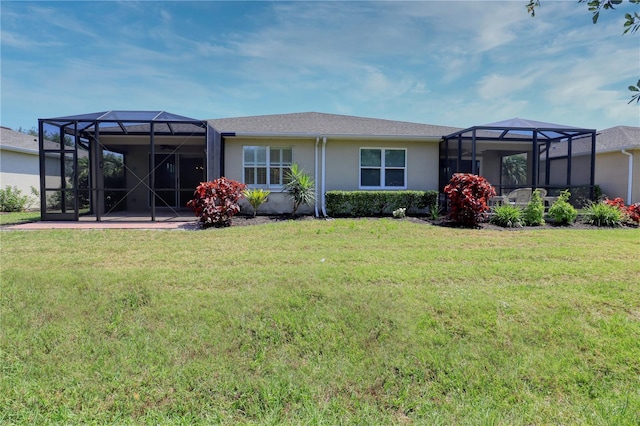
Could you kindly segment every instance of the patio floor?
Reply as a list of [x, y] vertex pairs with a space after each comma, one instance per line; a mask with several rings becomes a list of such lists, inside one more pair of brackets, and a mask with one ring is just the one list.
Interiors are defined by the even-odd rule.
[[194, 230], [201, 229], [194, 216], [182, 216], [160, 215], [156, 216], [156, 221], [151, 221], [149, 214], [124, 213], [123, 215], [103, 217], [100, 222], [96, 221], [94, 216], [82, 216], [79, 221], [42, 221], [2, 226], [1, 230], [35, 230], [58, 229], [158, 229]]

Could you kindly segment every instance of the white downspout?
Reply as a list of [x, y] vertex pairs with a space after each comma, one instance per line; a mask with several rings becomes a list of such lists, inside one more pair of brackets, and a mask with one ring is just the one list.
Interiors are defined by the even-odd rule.
[[628, 164], [628, 176], [627, 199], [627, 204], [632, 204], [632, 194], [633, 172], [633, 154], [628, 152], [627, 151], [623, 149], [621, 153], [628, 156], [629, 157]]
[[[320, 137], [316, 137], [314, 153], [314, 173], [315, 191], [316, 195], [318, 192], [318, 148]], [[315, 217], [319, 217], [318, 204], [319, 201], [317, 195], [315, 198], [314, 207], [315, 213]]]
[[327, 139], [325, 135], [322, 142], [322, 163], [321, 176], [322, 180], [321, 189], [321, 205], [323, 216], [327, 217], [325, 201], [326, 181], [326, 169], [325, 165], [326, 153], [326, 147]]

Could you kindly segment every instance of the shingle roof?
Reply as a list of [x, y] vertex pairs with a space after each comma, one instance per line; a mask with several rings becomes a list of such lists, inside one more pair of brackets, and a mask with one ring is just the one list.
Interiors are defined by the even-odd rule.
[[251, 133], [269, 135], [298, 135], [303, 134], [323, 136], [399, 136], [432, 137], [438, 138], [461, 129], [459, 128], [447, 127], [409, 122], [312, 112], [280, 114], [216, 119], [207, 120], [209, 124], [221, 133]]
[[[22, 152], [31, 153], [38, 155], [39, 151], [39, 147], [38, 136], [35, 136], [18, 132], [8, 128], [0, 126], [0, 148]], [[59, 143], [46, 139], [43, 142], [45, 149], [49, 149], [56, 150], [60, 148]], [[79, 151], [79, 156], [86, 156], [86, 151]]]
[[640, 148], [640, 127], [622, 126], [617, 126], [603, 130], [596, 135], [597, 151], [608, 151], [618, 149], [635, 149]]
[[5, 127], [0, 127], [0, 145], [3, 148], [11, 148], [9, 147], [18, 148], [23, 151], [25, 150], [32, 151], [36, 153], [39, 151], [38, 138], [39, 137], [15, 131]]
[[[617, 126], [597, 132], [596, 137], [596, 153], [605, 152], [617, 151], [625, 149], [640, 149], [640, 127], [624, 126]], [[591, 137], [575, 138], [572, 145], [572, 152], [574, 155], [579, 154], [590, 153], [591, 147]], [[566, 154], [566, 148], [564, 145], [555, 149], [554, 155]]]

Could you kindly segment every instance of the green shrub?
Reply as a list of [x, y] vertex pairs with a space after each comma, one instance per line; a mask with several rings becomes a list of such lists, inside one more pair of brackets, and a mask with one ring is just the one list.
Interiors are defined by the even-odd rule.
[[292, 164], [290, 171], [287, 174], [287, 181], [284, 186], [285, 190], [293, 201], [294, 204], [292, 213], [294, 216], [301, 205], [314, 203], [315, 197], [315, 184], [312, 178], [301, 169], [299, 169], [297, 164]]
[[425, 209], [437, 204], [438, 192], [433, 190], [425, 191], [402, 190], [400, 191], [329, 191], [325, 193], [325, 199], [328, 214], [332, 216], [351, 216], [356, 217], [379, 216], [390, 213], [400, 208], [406, 208], [407, 212], [413, 209]]
[[604, 202], [590, 203], [585, 209], [584, 213], [583, 222], [592, 225], [602, 227], [616, 227], [621, 226], [625, 218], [624, 212], [617, 206]]
[[262, 189], [252, 188], [254, 189], [245, 189], [243, 193], [245, 197], [249, 203], [253, 208], [253, 216], [256, 217], [258, 208], [264, 203], [268, 201], [268, 196], [270, 195], [270, 191], [266, 191]]
[[501, 205], [494, 208], [494, 213], [490, 219], [490, 223], [500, 226], [505, 227], [521, 227], [525, 224], [523, 211], [520, 207], [508, 204], [504, 204], [506, 205]]
[[557, 201], [553, 203], [549, 210], [548, 215], [553, 219], [556, 224], [562, 225], [566, 225], [570, 224], [574, 222], [577, 216], [577, 211], [568, 201], [572, 194], [567, 190], [562, 191]]
[[18, 212], [25, 211], [30, 205], [31, 201], [29, 195], [23, 195], [21, 190], [14, 186], [6, 186], [6, 189], [0, 189], [0, 211], [5, 212]]
[[524, 209], [523, 214], [523, 221], [525, 225], [530, 226], [538, 226], [544, 224], [544, 211], [545, 209], [542, 198], [541, 198], [539, 193], [536, 189], [533, 193], [530, 201]]

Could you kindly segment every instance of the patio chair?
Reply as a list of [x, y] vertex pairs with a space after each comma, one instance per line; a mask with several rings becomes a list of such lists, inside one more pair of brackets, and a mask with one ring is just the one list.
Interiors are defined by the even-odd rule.
[[507, 196], [510, 204], [518, 206], [526, 206], [531, 199], [532, 193], [532, 188], [519, 188], [510, 192]]

